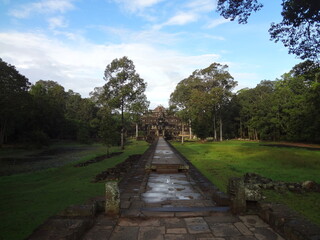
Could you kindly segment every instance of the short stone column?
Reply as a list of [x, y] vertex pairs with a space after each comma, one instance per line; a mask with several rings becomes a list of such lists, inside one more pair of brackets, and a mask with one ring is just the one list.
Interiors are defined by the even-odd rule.
[[231, 197], [231, 204], [232, 212], [235, 214], [240, 214], [245, 212], [246, 210], [246, 201], [245, 190], [244, 179], [242, 178], [231, 178], [229, 179], [228, 188], [228, 192]]
[[105, 212], [107, 215], [114, 216], [119, 215], [120, 211], [120, 193], [118, 185], [118, 182], [114, 181], [108, 181], [110, 182], [106, 182], [105, 187], [106, 193], [106, 197]]

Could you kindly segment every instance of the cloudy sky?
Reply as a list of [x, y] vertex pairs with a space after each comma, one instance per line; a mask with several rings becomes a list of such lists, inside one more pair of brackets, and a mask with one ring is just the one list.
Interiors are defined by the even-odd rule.
[[85, 97], [95, 88], [104, 85], [103, 75], [105, 67], [114, 59], [126, 56], [133, 61], [139, 74], [148, 84], [146, 94], [153, 108], [159, 104], [167, 106], [169, 97], [178, 82], [190, 75], [194, 70], [204, 68], [215, 62], [229, 65], [229, 71], [238, 83], [237, 90], [247, 87], [254, 87], [262, 80], [274, 80], [289, 70], [300, 61], [292, 55], [288, 55], [287, 50], [281, 43], [270, 42], [268, 31], [271, 22], [281, 22], [281, 1], [263, 0], [264, 8], [249, 19], [249, 24], [239, 25], [235, 22], [230, 22], [222, 18], [215, 12], [217, 0], [0, 0], [0, 58], [13, 65], [33, 83], [39, 80], [53, 80], [64, 86], [65, 90], [71, 89]]

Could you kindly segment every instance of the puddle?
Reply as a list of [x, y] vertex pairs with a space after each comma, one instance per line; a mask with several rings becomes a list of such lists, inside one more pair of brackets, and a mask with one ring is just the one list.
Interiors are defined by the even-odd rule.
[[142, 195], [143, 200], [147, 203], [152, 203], [161, 202], [169, 200], [189, 200], [202, 199], [202, 195], [193, 188], [191, 183], [187, 179], [186, 175], [182, 173], [166, 174], [161, 174], [151, 173], [148, 180], [147, 187], [148, 190], [144, 193]]

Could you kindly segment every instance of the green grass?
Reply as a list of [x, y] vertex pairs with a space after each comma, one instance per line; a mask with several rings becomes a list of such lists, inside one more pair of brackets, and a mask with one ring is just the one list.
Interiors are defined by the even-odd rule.
[[[174, 146], [188, 159], [210, 180], [219, 188], [223, 191], [227, 191], [227, 184], [230, 177], [242, 176], [248, 172], [254, 172], [266, 177], [276, 180], [290, 182], [300, 182], [308, 180], [312, 180], [320, 183], [320, 151], [312, 151], [300, 148], [285, 148], [262, 146], [257, 142], [235, 141], [226, 141], [217, 143], [209, 142], [205, 143], [191, 142], [182, 145], [179, 143], [173, 143]], [[290, 193], [286, 195], [276, 194], [268, 194], [269, 199], [275, 201], [285, 203], [294, 209], [320, 225], [320, 216], [316, 216], [320, 211], [320, 193], [315, 193], [302, 195]]]
[[[113, 166], [125, 160], [129, 155], [143, 153], [147, 147], [147, 143], [134, 141], [128, 146], [123, 154], [114, 157], [88, 166], [75, 168], [73, 165], [78, 162], [83, 162], [105, 153], [101, 148], [90, 153], [88, 152], [79, 161], [73, 162], [61, 167], [48, 169], [30, 173], [18, 174], [0, 177], [0, 190], [1, 194], [0, 201], [0, 239], [11, 240], [25, 239], [34, 229], [45, 221], [49, 217], [55, 214], [70, 205], [84, 203], [91, 197], [102, 195], [104, 194], [104, 183], [92, 183], [94, 176], [108, 168]], [[116, 147], [112, 151], [120, 151]]]

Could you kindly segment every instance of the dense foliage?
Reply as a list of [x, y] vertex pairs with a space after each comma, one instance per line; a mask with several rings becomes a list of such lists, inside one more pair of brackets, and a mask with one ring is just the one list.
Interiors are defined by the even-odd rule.
[[[134, 86], [128, 86], [131, 95], [127, 96], [126, 103], [133, 99], [129, 109], [127, 105], [122, 108], [130, 115], [120, 125], [121, 117], [114, 107], [119, 102], [112, 102], [101, 101], [102, 97], [106, 94], [105, 87], [95, 89], [90, 98], [82, 98], [80, 94], [76, 93], [71, 90], [65, 91], [64, 87], [52, 80], [39, 80], [35, 84], [31, 85], [27, 78], [18, 72], [15, 67], [8, 64], [0, 59], [0, 146], [4, 143], [8, 144], [13, 143], [20, 143], [39, 147], [49, 144], [51, 139], [58, 140], [65, 139], [76, 140], [85, 143], [98, 140], [103, 142], [108, 148], [115, 144], [120, 144], [120, 136], [121, 126], [126, 125], [126, 131], [135, 131], [129, 128], [134, 128], [134, 124], [137, 120], [136, 117], [142, 110], [148, 106], [145, 95], [136, 93], [134, 97], [130, 91], [134, 91]], [[144, 92], [145, 85], [137, 91]], [[121, 96], [117, 92], [113, 92], [115, 97]], [[118, 87], [115, 82], [114, 88]]]
[[[207, 70], [217, 65], [221, 72], [209, 71], [214, 74], [203, 76], [203, 70], [197, 70], [188, 78], [181, 81], [171, 95], [171, 105], [176, 106], [180, 114], [186, 117], [192, 121], [193, 131], [199, 137], [204, 139], [210, 136], [217, 140], [216, 125], [220, 127], [220, 140], [223, 138], [238, 138], [258, 140], [279, 140], [313, 142], [320, 142], [320, 64], [308, 60], [293, 67], [289, 73], [285, 73], [281, 78], [274, 81], [261, 81], [255, 88], [249, 89], [242, 89], [235, 94], [231, 94], [231, 90], [236, 84], [233, 79], [226, 71], [226, 66], [222, 66], [216, 63], [210, 66]], [[218, 83], [221, 79], [224, 84]]]
[[189, 77], [179, 82], [175, 90], [171, 95], [170, 100], [170, 105], [175, 106], [180, 110], [180, 114], [185, 120], [190, 122], [194, 132], [199, 138], [204, 139], [213, 134], [215, 140], [217, 140], [217, 125], [220, 130], [220, 140], [222, 140], [222, 126], [227, 114], [230, 101], [232, 95], [231, 91], [237, 84], [227, 70], [228, 66], [217, 63], [213, 63], [208, 67], [204, 69], [194, 71]]
[[[282, 0], [282, 10], [281, 14], [283, 18], [280, 23], [272, 23], [269, 32], [272, 40], [276, 42], [280, 41], [289, 49], [289, 53], [294, 54], [302, 59], [308, 59], [316, 61], [319, 61], [320, 37], [320, 33], [319, 29], [320, 25], [320, 4], [319, 0]], [[264, 6], [256, 0], [218, 0], [217, 11], [224, 17], [232, 21], [238, 19], [239, 23], [243, 24], [247, 23], [248, 18], [252, 12], [256, 12]]]

